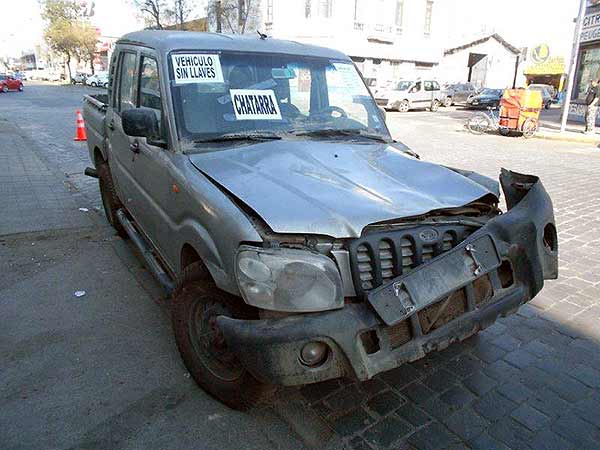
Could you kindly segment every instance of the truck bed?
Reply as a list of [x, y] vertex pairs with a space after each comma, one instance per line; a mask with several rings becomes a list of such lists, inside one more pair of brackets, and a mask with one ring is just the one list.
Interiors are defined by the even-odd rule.
[[83, 97], [83, 115], [87, 136], [88, 149], [90, 153], [90, 160], [95, 162], [95, 153], [98, 148], [106, 160], [105, 146], [106, 138], [105, 118], [109, 99], [107, 94], [90, 94]]

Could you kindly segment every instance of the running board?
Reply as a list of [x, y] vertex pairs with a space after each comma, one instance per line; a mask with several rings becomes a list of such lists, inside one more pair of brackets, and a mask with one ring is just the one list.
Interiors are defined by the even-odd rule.
[[169, 295], [174, 291], [175, 286], [172, 280], [163, 268], [158, 260], [154, 255], [150, 247], [140, 233], [135, 228], [132, 223], [127, 217], [123, 209], [119, 209], [116, 214], [119, 221], [135, 245], [141, 253], [148, 266], [149, 269], [155, 277], [167, 292]]

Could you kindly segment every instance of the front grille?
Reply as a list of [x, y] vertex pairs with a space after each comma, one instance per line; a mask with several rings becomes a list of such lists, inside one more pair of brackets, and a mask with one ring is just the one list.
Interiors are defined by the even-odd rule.
[[352, 241], [349, 246], [352, 273], [355, 290], [358, 296], [363, 296], [369, 291], [386, 283], [425, 262], [452, 248], [462, 241], [472, 232], [472, 228], [464, 226], [448, 225], [438, 225], [436, 226], [424, 226], [408, 229], [372, 233]]

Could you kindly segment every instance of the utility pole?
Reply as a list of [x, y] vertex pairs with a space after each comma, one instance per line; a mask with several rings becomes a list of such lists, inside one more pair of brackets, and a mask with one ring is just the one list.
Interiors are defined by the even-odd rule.
[[580, 0], [579, 12], [576, 23], [574, 36], [572, 53], [569, 67], [567, 85], [561, 120], [561, 125], [560, 132], [563, 133], [566, 128], [571, 99], [573, 88], [575, 71], [577, 64], [581, 32], [582, 30], [586, 4], [586, 0]]

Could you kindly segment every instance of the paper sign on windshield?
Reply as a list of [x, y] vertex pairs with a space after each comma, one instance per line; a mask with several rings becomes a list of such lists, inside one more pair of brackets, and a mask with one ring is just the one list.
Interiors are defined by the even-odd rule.
[[171, 56], [173, 66], [174, 78], [175, 84], [206, 83], [223, 83], [223, 76], [220, 62], [219, 55], [209, 54], [176, 54]]
[[239, 120], [282, 120], [281, 114], [277, 100], [273, 90], [230, 89], [230, 94], [236, 119]]

